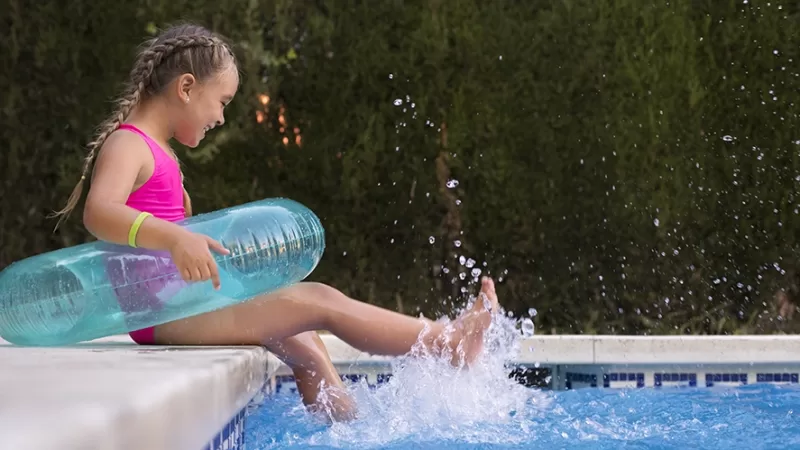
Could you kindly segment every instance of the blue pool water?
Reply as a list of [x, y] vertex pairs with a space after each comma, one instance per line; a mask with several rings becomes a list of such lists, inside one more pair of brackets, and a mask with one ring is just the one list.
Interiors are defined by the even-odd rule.
[[[246, 439], [248, 449], [350, 448], [355, 449], [482, 449], [553, 448], [588, 449], [771, 448], [800, 448], [800, 387], [763, 384], [732, 388], [602, 389], [590, 388], [565, 391], [543, 391], [527, 388], [520, 403], [508, 398], [498, 402], [480, 395], [521, 394], [519, 390], [489, 388], [469, 402], [436, 398], [399, 399], [390, 401], [398, 386], [388, 386], [362, 392], [359, 401], [365, 412], [364, 417], [347, 424], [327, 425], [304, 411], [296, 393], [281, 393], [266, 401], [247, 418]], [[439, 406], [414, 408], [428, 400], [437, 402]], [[448, 407], [468, 408], [470, 403], [480, 409], [452, 411]]]
[[532, 333], [532, 327], [523, 320], [497, 315], [486, 337], [484, 355], [468, 370], [453, 369], [446, 361], [415, 353], [392, 361], [389, 380], [372, 387], [363, 381], [348, 384], [348, 389], [358, 406], [359, 417], [351, 422], [330, 424], [307, 412], [296, 392], [283, 388], [253, 410], [245, 425], [245, 440], [248, 449], [445, 449], [583, 449], [800, 448], [800, 385], [753, 384], [736, 387], [713, 386], [615, 389], [585, 388], [562, 391], [527, 388], [509, 376], [509, 365], [519, 353], [522, 335]]

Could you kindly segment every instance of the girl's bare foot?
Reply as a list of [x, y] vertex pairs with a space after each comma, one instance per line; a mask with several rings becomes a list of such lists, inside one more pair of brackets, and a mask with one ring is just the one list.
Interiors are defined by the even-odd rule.
[[446, 344], [451, 356], [451, 364], [457, 367], [464, 365], [469, 366], [479, 356], [483, 349], [484, 334], [491, 324], [492, 315], [498, 310], [498, 300], [492, 278], [483, 277], [481, 281], [482, 285], [480, 293], [473, 306], [462, 314], [450, 324], [443, 329]]

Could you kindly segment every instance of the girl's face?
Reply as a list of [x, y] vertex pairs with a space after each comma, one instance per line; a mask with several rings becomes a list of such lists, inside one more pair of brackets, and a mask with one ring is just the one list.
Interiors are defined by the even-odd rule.
[[231, 64], [225, 69], [201, 83], [190, 75], [185, 75], [178, 79], [179, 88], [179, 106], [176, 112], [177, 119], [174, 125], [174, 138], [188, 147], [194, 148], [201, 142], [207, 132], [217, 126], [224, 124], [224, 109], [233, 98], [238, 88], [239, 78], [235, 65]]

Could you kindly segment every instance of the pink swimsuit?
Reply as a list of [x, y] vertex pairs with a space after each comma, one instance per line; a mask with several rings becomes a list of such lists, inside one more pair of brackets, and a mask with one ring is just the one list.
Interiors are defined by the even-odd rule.
[[[185, 219], [185, 211], [183, 201], [183, 185], [179, 165], [160, 145], [135, 126], [128, 124], [122, 124], [118, 129], [131, 131], [142, 137], [150, 149], [154, 159], [154, 168], [152, 176], [140, 187], [129, 195], [126, 205], [136, 210], [151, 213], [154, 217], [173, 222]], [[151, 282], [117, 288], [118, 298], [133, 298], [158, 308], [159, 301], [155, 294], [164, 287], [157, 283]], [[133, 331], [129, 333], [132, 339], [139, 344], [148, 345], [154, 344], [154, 327]], [[139, 276], [147, 277], [158, 275], [141, 273]]]

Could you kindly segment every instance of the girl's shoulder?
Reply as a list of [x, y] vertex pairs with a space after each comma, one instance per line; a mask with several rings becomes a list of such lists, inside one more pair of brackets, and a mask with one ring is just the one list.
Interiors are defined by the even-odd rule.
[[151, 159], [151, 151], [147, 143], [140, 137], [133, 133], [126, 132], [125, 130], [117, 130], [109, 135], [101, 147], [97, 156], [98, 162], [102, 158], [115, 160], [121, 164], [144, 164], [147, 160]]

